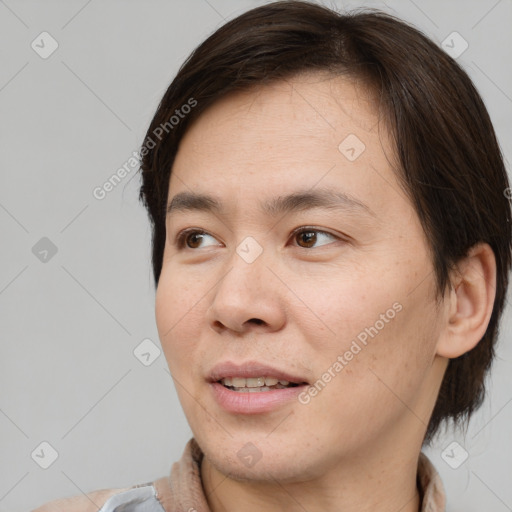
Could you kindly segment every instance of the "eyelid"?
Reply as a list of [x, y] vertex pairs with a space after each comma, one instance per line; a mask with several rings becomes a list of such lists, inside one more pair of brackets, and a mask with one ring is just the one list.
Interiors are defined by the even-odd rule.
[[343, 238], [328, 231], [318, 228], [314, 226], [300, 226], [292, 231], [291, 233], [291, 237], [293, 237], [302, 232], [314, 231], [320, 233], [328, 235], [334, 239], [343, 240]]
[[174, 243], [179, 250], [184, 249], [197, 250], [185, 246], [185, 241], [187, 235], [192, 233], [211, 236], [212, 238], [216, 238], [206, 231], [199, 228], [186, 228], [177, 233], [175, 238]]
[[[177, 233], [174, 243], [178, 250], [183, 250], [187, 249], [192, 251], [197, 250], [186, 246], [185, 242], [187, 235], [192, 233], [210, 236], [210, 237], [215, 238], [215, 236], [202, 229], [193, 227], [184, 229]], [[337, 235], [325, 230], [315, 227], [316, 226], [301, 225], [293, 230], [290, 234], [290, 238], [292, 239], [297, 236], [297, 234], [304, 232], [313, 231], [319, 233], [325, 234], [336, 240], [344, 242], [348, 241], [347, 237]], [[308, 248], [302, 247], [295, 245], [294, 247], [310, 251], [316, 247]], [[330, 245], [331, 244], [325, 244], [318, 247], [319, 248]]]

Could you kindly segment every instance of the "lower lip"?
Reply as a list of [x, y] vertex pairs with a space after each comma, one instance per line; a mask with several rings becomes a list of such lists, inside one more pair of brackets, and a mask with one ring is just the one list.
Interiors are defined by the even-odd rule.
[[292, 387], [259, 392], [239, 392], [230, 390], [218, 382], [209, 383], [217, 403], [227, 411], [232, 413], [251, 414], [255, 414], [267, 412], [274, 410], [285, 404], [297, 399], [297, 396], [308, 386], [304, 385], [300, 385]]

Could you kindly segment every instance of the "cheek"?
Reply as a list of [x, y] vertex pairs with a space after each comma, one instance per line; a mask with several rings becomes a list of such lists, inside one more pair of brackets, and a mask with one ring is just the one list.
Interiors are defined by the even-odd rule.
[[196, 325], [195, 319], [205, 307], [206, 294], [208, 287], [204, 280], [204, 275], [194, 275], [191, 270], [180, 268], [171, 262], [166, 262], [163, 266], [155, 296], [155, 309], [157, 325], [159, 329], [170, 335], [179, 329], [183, 329], [185, 325], [192, 326]]
[[405, 272], [399, 273], [370, 268], [366, 273], [340, 273], [336, 279], [326, 280], [309, 292], [305, 282], [295, 283], [298, 296], [310, 307], [303, 316], [294, 315], [294, 319], [300, 324], [299, 329], [304, 333], [316, 377], [330, 380], [326, 373], [334, 374], [337, 384], [326, 384], [338, 398], [340, 393], [346, 396], [341, 399], [349, 401], [363, 399], [367, 402], [372, 396], [391, 399], [391, 391], [386, 390], [386, 384], [406, 396], [418, 389], [431, 363], [435, 348], [437, 319], [433, 303], [429, 300], [430, 288], [429, 279], [410, 294], [411, 281]]
[[155, 301], [155, 315], [158, 333], [170, 370], [173, 374], [182, 373], [193, 367], [192, 363], [200, 337], [201, 322], [204, 317], [205, 302], [200, 299], [205, 299], [204, 292], [189, 284], [189, 280], [185, 281], [178, 272], [171, 272], [169, 268], [162, 271], [156, 292]]
[[[381, 430], [398, 424], [399, 418], [411, 416], [413, 424], [416, 420], [410, 409], [422, 417], [422, 409], [416, 403], [429, 370], [430, 364], [424, 348], [429, 342], [428, 314], [411, 303], [405, 303], [402, 310], [397, 312], [383, 327], [378, 321], [378, 313], [385, 313], [386, 309], [374, 308], [369, 321], [361, 330], [358, 326], [352, 330], [356, 336], [341, 335], [336, 338], [336, 345], [331, 343], [328, 347], [315, 347], [310, 360], [315, 361], [315, 387], [319, 390], [305, 407], [305, 421], [314, 433], [320, 424], [330, 431], [332, 439], [340, 439], [340, 434], [347, 446], [356, 446], [361, 438], [372, 438]], [[357, 317], [352, 317], [350, 322], [364, 325], [367, 313], [362, 311]]]
[[292, 284], [295, 296], [290, 298], [295, 307], [291, 320], [300, 324], [300, 329], [304, 331], [305, 339], [317, 345], [324, 354], [341, 353], [349, 349], [352, 341], [358, 338], [363, 344], [366, 339], [370, 339], [370, 333], [387, 331], [400, 315], [397, 310], [402, 309], [400, 301], [403, 295], [396, 281], [391, 282], [379, 277], [379, 273], [368, 268], [360, 272], [353, 267], [349, 270], [341, 269], [331, 270], [323, 276], [310, 276], [306, 279], [295, 279]]

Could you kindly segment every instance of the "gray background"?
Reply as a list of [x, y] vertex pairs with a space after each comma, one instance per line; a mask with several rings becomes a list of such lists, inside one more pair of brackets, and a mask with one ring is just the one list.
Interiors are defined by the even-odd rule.
[[[189, 52], [224, 21], [263, 2], [245, 0], [133, 1], [93, 0], [51, 1], [0, 0], [0, 159], [1, 163], [0, 222], [2, 237], [0, 275], [1, 356], [0, 363], [0, 511], [22, 512], [51, 499], [107, 487], [123, 487], [148, 481], [168, 473], [173, 462], [179, 458], [191, 433], [180, 406], [162, 353], [147, 367], [134, 356], [133, 350], [147, 338], [159, 347], [154, 315], [154, 293], [150, 265], [150, 233], [145, 211], [137, 200], [139, 180], [135, 167], [102, 201], [94, 198], [92, 191], [103, 183], [137, 151], [160, 97]], [[438, 438], [434, 446], [426, 451], [441, 475], [448, 493], [448, 511], [512, 511], [512, 385], [511, 310], [508, 302], [486, 402], [472, 420], [467, 434], [448, 432]], [[372, 1], [335, 3], [348, 9], [363, 5], [381, 8], [415, 24], [440, 45], [455, 30], [470, 44], [459, 58], [484, 98], [508, 162], [512, 152], [511, 0], [436, 1], [390, 0], [386, 3]], [[443, 451], [455, 440], [469, 453], [469, 458], [455, 470], [442, 459]], [[51, 42], [37, 37], [45, 30], [58, 42], [58, 49], [45, 60], [30, 46], [33, 40], [48, 51]], [[52, 455], [40, 442], [47, 441], [58, 453], [58, 458], [45, 470], [39, 466]], [[42, 256], [49, 243], [47, 237], [58, 251]]]

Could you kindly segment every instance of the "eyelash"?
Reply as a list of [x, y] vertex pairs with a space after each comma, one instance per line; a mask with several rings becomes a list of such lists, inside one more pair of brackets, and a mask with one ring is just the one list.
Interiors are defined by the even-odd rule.
[[[178, 249], [184, 249], [187, 236], [193, 234], [202, 234], [212, 236], [208, 233], [202, 230], [192, 228], [190, 229], [185, 229], [178, 233], [175, 240], [175, 244]], [[294, 230], [291, 234], [290, 238], [296, 238], [298, 234], [304, 233], [308, 233], [312, 232], [325, 234], [333, 238], [338, 240], [343, 241], [343, 239], [326, 231], [320, 230], [314, 227], [302, 226]], [[302, 249], [313, 249], [316, 247], [309, 248], [297, 246]], [[198, 250], [193, 248], [187, 247], [186, 248], [192, 250]]]

